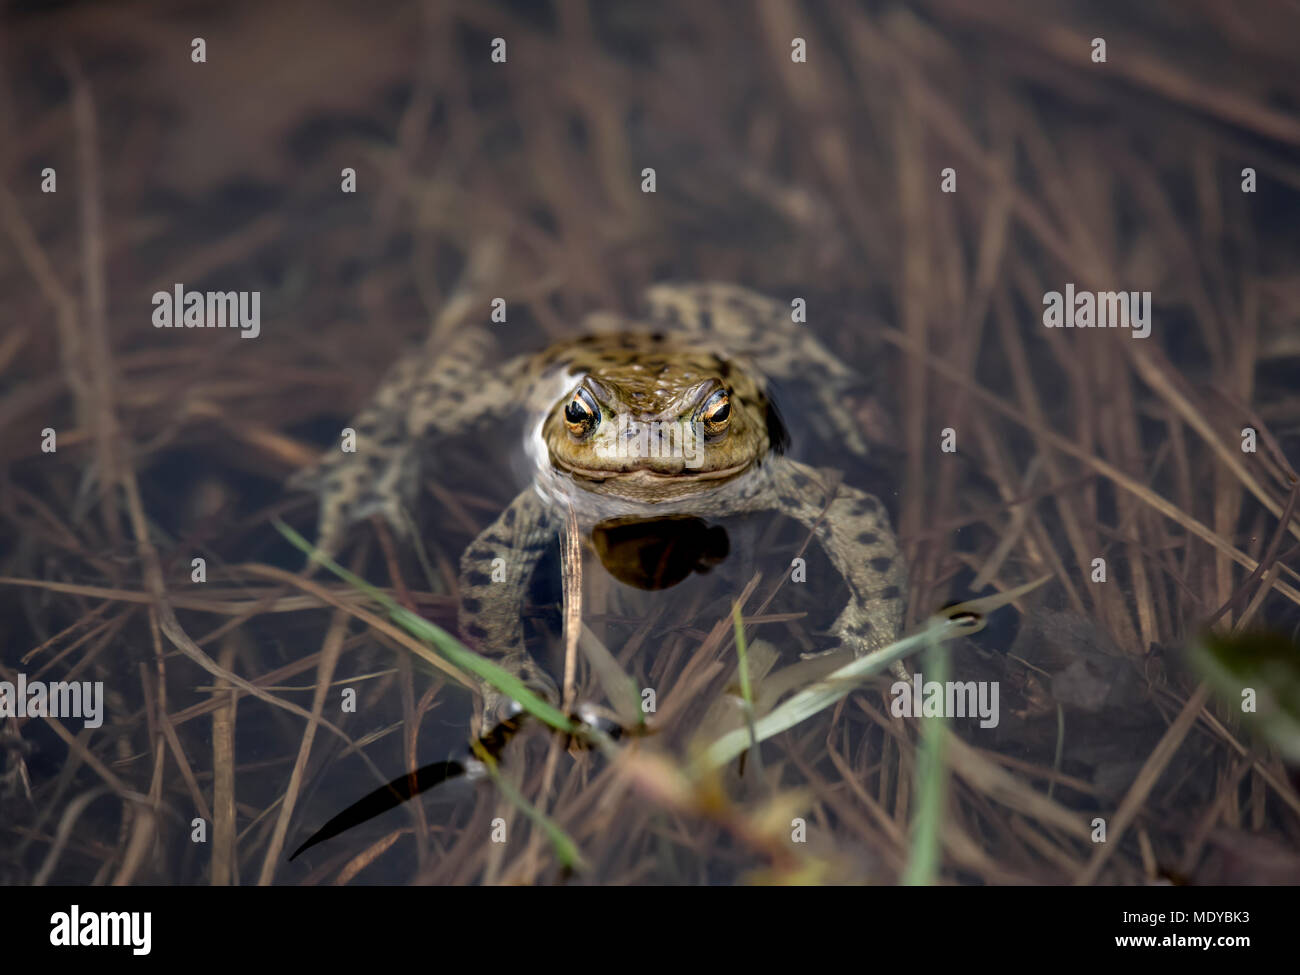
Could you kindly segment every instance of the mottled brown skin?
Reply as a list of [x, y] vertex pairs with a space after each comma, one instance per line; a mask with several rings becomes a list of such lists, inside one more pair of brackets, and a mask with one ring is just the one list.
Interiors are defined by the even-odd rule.
[[[722, 356], [661, 333], [642, 334], [626, 333], [594, 336], [579, 343], [562, 343], [548, 351], [564, 356], [576, 352], [572, 365], [585, 373], [571, 394], [554, 404], [542, 426], [542, 438], [549, 450], [549, 465], [583, 482], [583, 487], [596, 493], [654, 502], [701, 493], [743, 472], [768, 450], [767, 399], [761, 387]], [[714, 432], [694, 434], [699, 462], [691, 466], [686, 458], [661, 451], [620, 449], [618, 417], [623, 416], [632, 424], [680, 424], [679, 429], [695, 430], [707, 421], [705, 406], [728, 409], [725, 425]], [[584, 435], [571, 430], [564, 414], [580, 389], [590, 394], [586, 402], [595, 406], [601, 417], [593, 429]]]
[[[530, 576], [572, 507], [582, 532], [609, 518], [685, 514], [708, 517], [775, 509], [811, 529], [850, 590], [850, 598], [831, 630], [857, 656], [895, 640], [902, 622], [904, 567], [884, 508], [876, 498], [840, 481], [838, 471], [809, 467], [780, 454], [782, 432], [768, 400], [767, 377], [811, 384], [835, 434], [846, 449], [865, 455], [866, 445], [845, 407], [844, 396], [862, 381], [822, 347], [808, 326], [792, 323], [787, 307], [744, 289], [724, 284], [662, 284], [647, 291], [648, 321], [629, 321], [606, 313], [588, 317], [586, 335], [487, 369], [484, 329], [469, 328], [436, 354], [421, 354], [401, 360], [356, 421], [357, 451], [332, 453], [299, 482], [321, 492], [320, 545], [333, 552], [349, 524], [377, 512], [405, 532], [421, 449], [429, 435], [461, 433], [479, 419], [504, 415], [521, 403], [531, 419], [521, 434], [534, 465], [534, 481], [462, 554], [459, 625], [466, 641], [554, 697], [554, 683], [525, 652], [521, 614]], [[494, 717], [503, 703], [495, 690], [485, 688], [485, 718]], [[665, 430], [688, 448], [672, 454]]]

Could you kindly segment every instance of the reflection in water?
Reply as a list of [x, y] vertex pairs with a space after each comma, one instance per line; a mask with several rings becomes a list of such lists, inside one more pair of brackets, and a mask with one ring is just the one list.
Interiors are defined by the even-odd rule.
[[592, 543], [603, 565], [619, 581], [642, 590], [663, 590], [678, 584], [693, 572], [704, 573], [725, 560], [730, 550], [727, 532], [721, 525], [710, 525], [695, 516], [673, 516], [649, 520], [633, 518], [612, 519], [598, 524], [592, 531]]

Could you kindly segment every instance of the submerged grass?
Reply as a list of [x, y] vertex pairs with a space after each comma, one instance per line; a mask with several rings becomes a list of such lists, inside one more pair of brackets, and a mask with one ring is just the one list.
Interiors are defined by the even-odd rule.
[[445, 630], [403, 607], [381, 590], [336, 563], [286, 524], [278, 520], [272, 522], [280, 533], [314, 562], [318, 563], [383, 607], [393, 621], [442, 655], [455, 666], [484, 680], [519, 703], [525, 711], [559, 731], [570, 734], [577, 730], [574, 722], [561, 711], [534, 693], [514, 675], [469, 649]]
[[[745, 751], [830, 707], [865, 680], [922, 645], [930, 649], [929, 668], [946, 681], [947, 659], [941, 648], [942, 641], [970, 632], [984, 624], [982, 615], [973, 627], [968, 614], [976, 613], [976, 604], [964, 604], [933, 620], [922, 631], [837, 670], [818, 685], [798, 691], [788, 703], [756, 723], [741, 608], [735, 603], [732, 614], [745, 727], [723, 738], [705, 750], [702, 763], [691, 774], [694, 785], [679, 784], [676, 790], [680, 797], [697, 790], [703, 781], [712, 782], [713, 770], [734, 761]], [[460, 669], [476, 675], [517, 700], [523, 710], [560, 732], [597, 743], [608, 756], [617, 760], [618, 751], [605, 736], [570, 719], [534, 693], [513, 675], [471, 650], [441, 628], [406, 609], [377, 588], [335, 562], [278, 518], [272, 525], [301, 552], [383, 607], [394, 621]], [[911, 861], [905, 876], [905, 883], [931, 883], [937, 871], [937, 856], [943, 795], [942, 724], [928, 721], [923, 725], [921, 761], [918, 767], [918, 808]], [[498, 773], [497, 759], [478, 740], [470, 746], [502, 793], [544, 831], [566, 871], [587, 868], [573, 840]], [[983, 613], [1042, 583], [1035, 583], [997, 599], [980, 601], [977, 610]]]

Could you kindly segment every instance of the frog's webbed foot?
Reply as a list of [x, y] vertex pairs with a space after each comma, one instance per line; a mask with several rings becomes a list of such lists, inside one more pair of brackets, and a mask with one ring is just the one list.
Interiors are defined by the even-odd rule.
[[857, 657], [878, 650], [897, 639], [903, 626], [905, 566], [885, 509], [875, 497], [848, 484], [838, 483], [828, 505], [828, 491], [837, 472], [818, 470], [784, 457], [775, 459], [769, 467], [771, 497], [767, 497], [768, 504], [809, 528], [849, 587], [850, 599], [831, 627], [832, 634]]
[[[525, 648], [522, 614], [530, 579], [559, 527], [534, 490], [530, 488], [521, 493], [497, 519], [477, 537], [461, 557], [459, 627], [463, 639], [475, 650], [490, 657], [552, 703], [559, 703], [559, 696], [554, 680], [532, 660]], [[483, 684], [484, 726], [489, 729], [508, 712], [509, 699], [490, 685]]]
[[[521, 680], [533, 692], [554, 706], [559, 706], [561, 696], [555, 681], [525, 653], [507, 655], [496, 662]], [[515, 713], [518, 709], [513, 699], [486, 682], [481, 682], [483, 704], [480, 734], [489, 730], [501, 721]]]

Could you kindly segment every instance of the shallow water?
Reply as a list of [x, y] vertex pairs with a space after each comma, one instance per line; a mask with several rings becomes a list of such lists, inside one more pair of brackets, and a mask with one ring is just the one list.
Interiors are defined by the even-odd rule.
[[[1107, 62], [1090, 59], [1092, 22], [1075, 4], [973, 10], [940, 1], [790, 10], [600, 4], [583, 17], [513, 4], [395, 4], [373, 17], [323, 4], [309, 25], [277, 8], [241, 3], [208, 14], [212, 62], [177, 61], [198, 28], [158, 6], [107, 17], [92, 4], [10, 13], [23, 85], [12, 108], [10, 190], [31, 240], [0, 258], [12, 325], [0, 337], [1, 681], [92, 681], [104, 688], [103, 726], [68, 720], [73, 746], [44, 717], [0, 718], [0, 882], [551, 883], [565, 879], [550, 843], [492, 782], [444, 784], [287, 862], [288, 852], [368, 791], [421, 765], [466, 756], [476, 699], [369, 621], [338, 610], [288, 576], [303, 560], [271, 521], [313, 533], [315, 502], [285, 480], [331, 444], [406, 348], [479, 328], [495, 343], [494, 361], [582, 331], [587, 312], [631, 314], [651, 281], [721, 279], [808, 307], [807, 328], [864, 377], [861, 392], [841, 404], [874, 446], [865, 466], [838, 443], [812, 387], [777, 389], [796, 459], [837, 470], [884, 501], [909, 560], [909, 629], [945, 606], [1048, 579], [950, 646], [949, 679], [971, 685], [980, 717], [951, 717], [941, 881], [968, 884], [1274, 882], [1300, 875], [1292, 732], [1258, 730], [1240, 708], [1241, 684], [1285, 700], [1300, 614], [1291, 472], [1300, 444], [1294, 89], [1289, 10], [1250, 35], [1220, 26], [1212, 8], [1115, 13]], [[622, 582], [585, 552], [581, 618], [639, 692], [654, 690], [653, 735], [623, 741], [618, 762], [527, 726], [502, 754], [503, 773], [571, 838], [586, 863], [570, 883], [731, 883], [761, 879], [896, 883], [914, 861], [923, 717], [899, 714], [893, 675], [880, 674], [832, 707], [679, 792], [691, 750], [737, 722], [731, 606], [743, 592], [751, 662], [806, 687], [848, 590], [805, 528], [770, 512], [685, 526], [650, 590]], [[489, 426], [442, 443], [425, 467], [415, 512], [424, 551], [372, 523], [356, 528], [340, 561], [452, 631], [459, 555], [527, 483], [519, 420], [505, 405]], [[1168, 758], [1149, 764], [1207, 673], [1189, 652], [1209, 620], [1276, 635], [1279, 669], [1228, 682]], [[323, 680], [326, 727], [305, 748], [303, 715], [228, 691], [154, 625], [147, 534], [184, 634], [221, 667], [308, 711]], [[1149, 293], [1149, 328], [1045, 328], [1043, 316], [1066, 291]], [[259, 295], [257, 330], [183, 327], [156, 327], [155, 313], [176, 290]], [[526, 623], [535, 660], [564, 678], [559, 538], [531, 581]], [[50, 53], [73, 36], [95, 114], [92, 138]], [[135, 794], [154, 793], [159, 816], [148, 855], [127, 864]], [[584, 656], [576, 668], [578, 699], [607, 705], [610, 696]], [[72, 162], [90, 137], [97, 179], [87, 184]], [[354, 608], [350, 588], [318, 572], [311, 583]], [[59, 173], [56, 194], [33, 189], [50, 159]], [[485, 54], [508, 23], [508, 61]], [[793, 35], [807, 39], [808, 61], [791, 61]], [[1095, 819], [1114, 830], [1099, 854]]]

